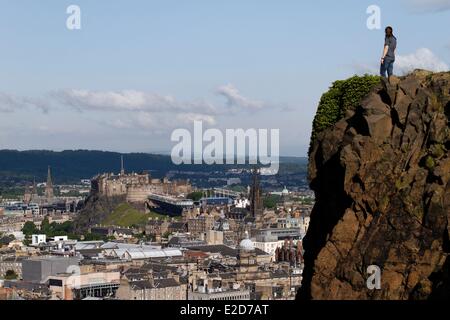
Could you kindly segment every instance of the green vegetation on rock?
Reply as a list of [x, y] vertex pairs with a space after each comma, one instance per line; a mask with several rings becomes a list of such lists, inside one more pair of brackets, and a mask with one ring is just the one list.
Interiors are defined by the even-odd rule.
[[310, 154], [311, 152], [312, 146], [319, 133], [332, 126], [337, 122], [344, 117], [346, 111], [357, 107], [361, 101], [376, 85], [380, 83], [380, 76], [363, 75], [365, 76], [354, 76], [346, 80], [341, 80], [334, 82], [329, 90], [322, 95], [313, 123], [313, 127], [310, 146]]
[[446, 150], [444, 145], [442, 144], [436, 144], [432, 146], [431, 145], [430, 152], [431, 154], [434, 158], [439, 159], [445, 156], [446, 154]]
[[425, 165], [427, 169], [431, 171], [434, 170], [435, 166], [435, 161], [432, 156], [427, 156], [425, 160]]
[[149, 218], [158, 218], [163, 219], [167, 218], [166, 216], [151, 212], [152, 213], [144, 213], [136, 209], [128, 203], [122, 203], [115, 208], [113, 212], [106, 217], [101, 223], [103, 225], [111, 225], [125, 227], [137, 226], [141, 225], [145, 225]]

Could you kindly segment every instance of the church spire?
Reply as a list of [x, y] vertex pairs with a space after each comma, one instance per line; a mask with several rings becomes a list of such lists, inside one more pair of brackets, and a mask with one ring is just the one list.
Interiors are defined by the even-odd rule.
[[124, 162], [123, 155], [121, 155], [121, 169], [120, 173], [121, 175], [125, 175]]
[[49, 165], [48, 168], [47, 181], [46, 186], [45, 193], [47, 200], [47, 201], [51, 201], [53, 199], [54, 195], [53, 185], [51, 173], [51, 168]]

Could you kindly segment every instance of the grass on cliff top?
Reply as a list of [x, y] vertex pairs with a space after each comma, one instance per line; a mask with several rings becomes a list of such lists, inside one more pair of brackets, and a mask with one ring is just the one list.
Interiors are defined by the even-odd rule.
[[371, 75], [357, 76], [356, 75], [346, 80], [341, 80], [334, 82], [328, 91], [322, 95], [313, 123], [313, 128], [311, 138], [309, 154], [311, 153], [313, 144], [319, 133], [332, 126], [345, 116], [345, 112], [349, 109], [356, 108], [364, 97], [378, 84], [380, 84], [380, 77]]
[[123, 227], [128, 227], [141, 225], [145, 225], [149, 218], [167, 219], [167, 217], [153, 212], [147, 213], [141, 212], [133, 207], [127, 203], [122, 203], [115, 208], [114, 211], [109, 214], [107, 218], [102, 221], [101, 225], [111, 225]]

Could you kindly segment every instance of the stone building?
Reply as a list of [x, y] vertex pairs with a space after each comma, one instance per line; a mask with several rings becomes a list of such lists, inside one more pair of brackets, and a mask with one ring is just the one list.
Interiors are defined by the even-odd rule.
[[148, 195], [152, 193], [156, 194], [181, 195], [185, 195], [191, 192], [192, 188], [189, 182], [184, 180], [180, 181], [169, 181], [167, 178], [163, 179], [152, 179], [148, 172], [144, 172], [140, 174], [136, 173], [126, 174], [122, 164], [122, 168], [120, 174], [108, 173], [98, 174], [91, 182], [91, 193], [95, 193], [100, 195], [109, 197], [118, 196], [126, 196], [126, 200], [129, 202], [146, 202]]
[[116, 298], [120, 300], [186, 300], [187, 290], [187, 284], [182, 284], [173, 278], [159, 279], [151, 279], [132, 281], [128, 279], [122, 279], [119, 287], [116, 293]]
[[202, 238], [209, 230], [212, 230], [215, 222], [215, 220], [214, 216], [208, 215], [203, 215], [195, 218], [191, 218], [187, 220], [188, 232], [194, 237]]
[[148, 221], [145, 227], [145, 234], [153, 236], [157, 239], [162, 237], [161, 236], [165, 234], [169, 229], [170, 222], [166, 220], [154, 219]]
[[119, 285], [120, 279], [120, 272], [101, 272], [83, 273], [79, 274], [70, 272], [72, 273], [61, 273], [49, 277], [47, 282], [53, 297], [63, 300], [80, 300], [89, 297], [104, 298], [109, 297], [113, 297]]
[[19, 256], [13, 255], [15, 256], [11, 256], [4, 258], [0, 258], [0, 277], [4, 277], [9, 270], [14, 271], [17, 275], [19, 279], [22, 278], [22, 260], [26, 259], [23, 257]]
[[288, 262], [292, 265], [298, 265], [302, 263], [303, 259], [303, 253], [302, 242], [298, 240], [296, 246], [292, 240], [285, 240], [285, 241], [282, 247], [278, 247], [275, 252], [275, 261], [278, 262]]

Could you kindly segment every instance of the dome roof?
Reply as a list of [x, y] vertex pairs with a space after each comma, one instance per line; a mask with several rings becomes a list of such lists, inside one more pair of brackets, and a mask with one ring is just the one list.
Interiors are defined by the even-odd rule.
[[243, 250], [250, 251], [251, 251], [255, 249], [254, 244], [252, 241], [252, 240], [249, 239], [248, 232], [246, 232], [246, 238], [241, 241], [239, 245], [239, 248]]

